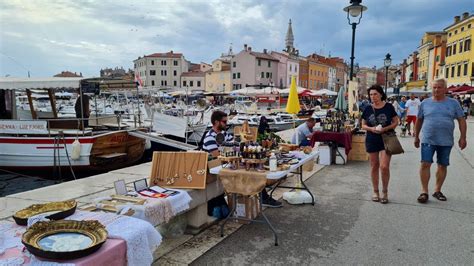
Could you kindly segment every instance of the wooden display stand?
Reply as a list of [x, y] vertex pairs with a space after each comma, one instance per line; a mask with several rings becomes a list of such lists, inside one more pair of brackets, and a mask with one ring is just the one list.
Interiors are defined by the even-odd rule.
[[231, 168], [234, 169], [239, 169], [240, 167], [240, 162], [242, 158], [238, 156], [228, 157], [223, 156], [219, 156], [218, 158], [220, 161], [222, 166], [223, 165], [228, 163], [231, 164]]
[[363, 135], [352, 135], [352, 147], [349, 153], [348, 158], [349, 161], [368, 161], [369, 159], [369, 155], [366, 151], [365, 143], [365, 139], [366, 135], [365, 134]]
[[264, 169], [263, 164], [267, 161], [266, 157], [265, 159], [244, 159], [246, 158], [242, 159], [242, 160], [245, 165], [245, 169], [248, 171], [254, 168], [258, 170], [259, 169], [263, 170]]
[[190, 151], [186, 152], [154, 152], [153, 156], [150, 179], [150, 186], [157, 185], [162, 187], [177, 188], [200, 189], [205, 189], [206, 185], [207, 165], [208, 153], [200, 151]]

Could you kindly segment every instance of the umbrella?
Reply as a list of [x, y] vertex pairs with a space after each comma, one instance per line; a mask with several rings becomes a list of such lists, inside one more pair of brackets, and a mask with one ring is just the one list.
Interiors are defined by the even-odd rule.
[[338, 93], [337, 100], [336, 98], [335, 108], [340, 111], [345, 111], [347, 108], [347, 104], [345, 98], [345, 88], [343, 87], [341, 87]]
[[324, 95], [333, 96], [337, 95], [337, 93], [333, 91], [326, 89], [319, 89], [321, 90], [317, 90], [314, 94], [320, 96]]
[[286, 108], [286, 112], [290, 114], [296, 114], [300, 112], [300, 107], [297, 89], [295, 76], [292, 76], [291, 83], [288, 100]]

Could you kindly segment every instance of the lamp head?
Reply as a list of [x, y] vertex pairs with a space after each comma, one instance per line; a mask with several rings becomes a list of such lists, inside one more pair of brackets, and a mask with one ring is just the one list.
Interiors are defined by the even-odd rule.
[[385, 58], [384, 61], [384, 65], [385, 67], [389, 67], [391, 64], [391, 55], [388, 53], [387, 53]]
[[355, 18], [359, 17], [362, 13], [362, 12], [367, 10], [367, 7], [363, 5], [361, 5], [362, 0], [350, 0], [351, 5], [344, 8], [343, 11], [347, 12], [351, 17]]

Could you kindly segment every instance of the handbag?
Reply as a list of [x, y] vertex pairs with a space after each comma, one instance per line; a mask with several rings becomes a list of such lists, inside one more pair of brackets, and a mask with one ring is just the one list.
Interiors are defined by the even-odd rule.
[[[397, 134], [394, 131], [390, 132], [382, 133], [382, 137], [384, 145], [385, 150], [388, 154], [393, 155], [404, 153], [404, 150], [396, 135]], [[377, 114], [376, 116], [375, 107], [374, 109], [372, 105], [372, 108], [374, 112], [375, 119], [378, 125], [379, 124], [380, 124], [377, 119]]]

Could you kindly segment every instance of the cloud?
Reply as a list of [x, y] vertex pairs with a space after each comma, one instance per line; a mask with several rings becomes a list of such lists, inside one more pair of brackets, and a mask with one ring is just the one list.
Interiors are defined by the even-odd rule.
[[[296, 1], [274, 1], [256, 0], [229, 1], [209, 0], [117, 1], [76, 1], [70, 0], [36, 1], [0, 1], [0, 75], [25, 76], [25, 68], [31, 71], [33, 76], [51, 76], [64, 70], [80, 72], [87, 76], [98, 76], [100, 68], [120, 66], [131, 69], [134, 59], [145, 54], [170, 51], [182, 52], [188, 60], [195, 62], [210, 62], [227, 50], [232, 42], [235, 52], [239, 52], [246, 43], [255, 50], [270, 49], [279, 51], [283, 49], [288, 20], [292, 19], [296, 45], [302, 55], [318, 52], [342, 57], [349, 61], [351, 44], [351, 28], [342, 9], [349, 1], [308, 0]], [[399, 62], [418, 47], [423, 32], [441, 30], [452, 22], [454, 16], [466, 11], [474, 12], [471, 0], [455, 0], [456, 4], [443, 0], [364, 0], [363, 4], [369, 7], [356, 30], [356, 61], [365, 66], [381, 65], [384, 55], [390, 51], [395, 62]]]

